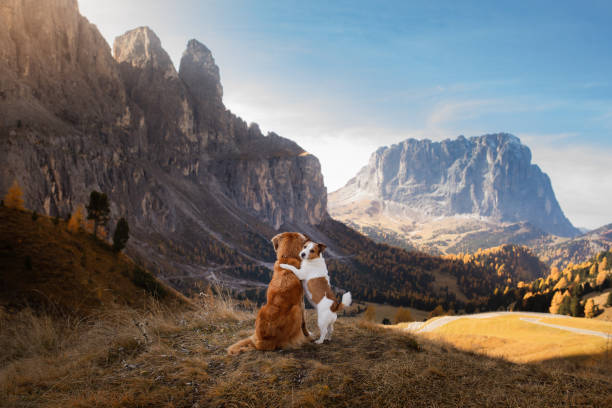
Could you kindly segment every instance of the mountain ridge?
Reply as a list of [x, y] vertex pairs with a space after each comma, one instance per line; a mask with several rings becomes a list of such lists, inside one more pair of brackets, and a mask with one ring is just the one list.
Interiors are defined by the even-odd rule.
[[509, 223], [527, 221], [547, 232], [562, 236], [574, 236], [579, 234], [563, 213], [556, 199], [548, 176], [536, 165], [531, 163], [531, 152], [516, 136], [503, 133], [467, 138], [460, 136], [456, 139], [433, 142], [428, 139], [421, 140], [409, 139], [389, 147], [381, 147], [372, 154], [368, 164], [342, 188], [330, 194], [330, 210], [333, 215], [341, 215], [346, 204], [358, 200], [377, 202], [380, 209], [367, 207], [363, 213], [384, 211], [393, 216], [413, 219], [418, 222], [439, 217], [466, 215], [489, 218], [495, 221]]

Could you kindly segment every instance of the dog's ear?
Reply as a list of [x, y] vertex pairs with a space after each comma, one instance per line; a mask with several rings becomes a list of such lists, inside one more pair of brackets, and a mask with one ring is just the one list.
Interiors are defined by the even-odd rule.
[[323, 253], [326, 248], [327, 248], [325, 244], [319, 243], [318, 242], [319, 252], [319, 253]]
[[274, 247], [275, 253], [278, 249], [278, 248], [280, 240], [284, 234], [285, 233], [280, 233], [282, 234], [278, 234], [271, 239], [271, 241]]

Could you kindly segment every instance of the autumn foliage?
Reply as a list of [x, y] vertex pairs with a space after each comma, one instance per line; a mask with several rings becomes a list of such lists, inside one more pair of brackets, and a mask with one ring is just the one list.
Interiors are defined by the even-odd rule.
[[397, 311], [394, 319], [394, 323], [398, 324], [399, 323], [406, 322], [410, 322], [414, 320], [412, 317], [410, 310], [406, 308], [400, 307]]
[[4, 199], [4, 205], [9, 208], [12, 208], [22, 210], [24, 209], [23, 193], [16, 179], [13, 184], [8, 191]]
[[68, 222], [67, 228], [69, 232], [75, 233], [79, 231], [80, 229], [84, 227], [84, 206], [80, 204], [72, 214]]

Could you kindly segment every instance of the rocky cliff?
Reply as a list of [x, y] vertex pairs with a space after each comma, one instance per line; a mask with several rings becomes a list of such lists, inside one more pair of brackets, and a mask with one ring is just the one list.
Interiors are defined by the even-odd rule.
[[[463, 267], [452, 261], [378, 244], [328, 217], [327, 196], [318, 160], [291, 141], [273, 133], [263, 135], [256, 124], [248, 124], [225, 108], [219, 70], [209, 49], [194, 39], [188, 42], [177, 72], [158, 38], [147, 26], [134, 29], [116, 39], [112, 52], [95, 27], [79, 15], [76, 0], [3, 0], [0, 6], [0, 195], [4, 195], [15, 179], [24, 188], [26, 208], [64, 217], [86, 202], [92, 189], [108, 193], [111, 204], [111, 229], [120, 216], [128, 217], [131, 236], [126, 250], [137, 261], [180, 290], [199, 289], [203, 280], [221, 282], [254, 299], [265, 300], [265, 289], [275, 255], [269, 239], [280, 230], [299, 230], [328, 245], [329, 266], [333, 284], [351, 290], [358, 299], [430, 308], [442, 303], [446, 309], [466, 299], [467, 283], [481, 294], [491, 290], [493, 282], [480, 267]], [[477, 278], [458, 280], [462, 272]]]
[[461, 136], [457, 139], [438, 142], [410, 139], [389, 147], [383, 147], [373, 153], [368, 164], [344, 187], [331, 196], [330, 208], [338, 208], [360, 197], [367, 197], [376, 203], [368, 211], [376, 212], [383, 208], [394, 213], [402, 212], [408, 216], [420, 221], [441, 217], [469, 215], [499, 222], [528, 222], [548, 233], [563, 236], [573, 236], [578, 233], [563, 213], [556, 199], [548, 176], [536, 165], [531, 163], [531, 152], [518, 138], [507, 134], [494, 134], [467, 138]]
[[23, 187], [27, 207], [52, 215], [66, 216], [87, 200], [90, 190], [105, 191], [111, 199], [112, 224], [119, 216], [127, 216], [133, 232], [128, 251], [168, 279], [180, 279], [191, 276], [219, 276], [238, 265], [250, 264], [256, 271], [271, 260], [268, 238], [283, 225], [311, 226], [321, 222], [326, 215], [326, 192], [318, 160], [291, 141], [274, 134], [263, 135], [256, 124], [249, 125], [223, 106], [219, 70], [209, 50], [195, 39], [188, 42], [178, 73], [157, 37], [147, 26], [134, 29], [117, 38], [113, 47], [114, 55], [96, 28], [79, 14], [76, 0], [6, 0], [0, 7], [0, 192], [3, 196], [15, 179]]

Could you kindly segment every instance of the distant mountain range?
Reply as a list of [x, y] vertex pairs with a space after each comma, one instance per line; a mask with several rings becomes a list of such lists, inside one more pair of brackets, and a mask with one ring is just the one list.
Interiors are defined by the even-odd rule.
[[531, 152], [517, 137], [501, 133], [437, 142], [409, 139], [390, 147], [382, 147], [372, 154], [368, 164], [342, 188], [330, 194], [328, 206], [332, 216], [378, 241], [388, 243], [409, 249], [418, 249], [434, 254], [474, 253], [481, 248], [490, 248], [509, 243], [529, 246], [549, 263], [563, 265], [571, 261], [583, 261], [610, 245], [610, 240], [596, 232], [584, 234], [566, 218], [557, 201], [548, 176], [535, 164], [531, 164]]

